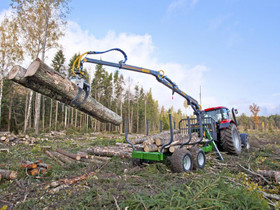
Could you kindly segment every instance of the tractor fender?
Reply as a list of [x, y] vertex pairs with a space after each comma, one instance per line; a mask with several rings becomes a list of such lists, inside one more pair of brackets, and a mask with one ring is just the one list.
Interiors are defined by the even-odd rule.
[[219, 129], [224, 129], [230, 126], [231, 123], [235, 124], [236, 123], [232, 120], [222, 120], [219, 125]]

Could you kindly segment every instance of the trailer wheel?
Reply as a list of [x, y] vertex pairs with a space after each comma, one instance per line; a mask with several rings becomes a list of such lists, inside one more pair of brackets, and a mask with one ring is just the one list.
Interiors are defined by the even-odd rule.
[[192, 155], [189, 150], [183, 149], [177, 149], [172, 155], [170, 159], [171, 164], [173, 172], [179, 172], [177, 173], [191, 171], [193, 167], [193, 159]]
[[231, 154], [238, 155], [240, 155], [241, 151], [241, 139], [237, 128], [235, 124], [231, 123], [227, 128], [221, 131], [221, 144], [224, 150]]
[[249, 137], [247, 133], [241, 133], [240, 135], [241, 139], [242, 147], [246, 149], [248, 152], [250, 148], [250, 144]]
[[206, 163], [206, 159], [205, 152], [200, 148], [194, 147], [190, 149], [191, 153], [193, 157], [193, 169], [202, 169], [204, 168]]

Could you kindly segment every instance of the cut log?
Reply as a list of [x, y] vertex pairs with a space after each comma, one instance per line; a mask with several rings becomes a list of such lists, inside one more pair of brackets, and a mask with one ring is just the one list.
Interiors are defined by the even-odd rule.
[[0, 176], [0, 182], [2, 178], [2, 177], [1, 173]]
[[0, 174], [1, 174], [3, 178], [11, 180], [9, 179], [16, 179], [17, 177], [17, 172], [15, 171], [8, 170], [4, 170], [0, 169]]
[[[75, 104], [71, 103], [78, 93], [78, 87], [65, 77], [58, 72], [53, 70], [45, 64], [39, 59], [36, 59], [28, 68], [27, 70], [20, 66], [14, 66], [10, 72], [8, 78], [13, 81], [24, 86], [42, 94], [66, 104], [75, 108], [97, 119], [102, 122], [109, 122], [115, 125], [119, 125], [122, 121], [121, 117], [98, 102], [94, 98], [90, 96], [87, 99], [83, 104], [77, 107]], [[82, 94], [79, 98], [78, 103], [82, 101], [85, 95], [84, 90]]]
[[89, 157], [87, 153], [83, 152], [79, 152], [81, 151], [77, 152], [77, 155], [81, 157], [81, 158], [88, 159]]
[[[152, 139], [160, 138], [161, 137], [166, 136], [166, 138], [170, 138], [170, 132], [168, 131], [164, 131], [164, 132], [157, 134], [151, 135], [143, 138], [131, 140], [132, 143], [135, 144], [140, 144], [147, 140]], [[179, 133], [179, 130], [174, 130], [173, 133], [175, 134]]]
[[51, 167], [51, 165], [44, 163], [38, 163], [37, 166], [41, 168], [50, 169]]
[[144, 146], [144, 151], [147, 152], [153, 152], [158, 151], [158, 146], [155, 144], [151, 144]]
[[[163, 151], [163, 153], [165, 153], [169, 151], [167, 148], [164, 148]], [[162, 147], [158, 147], [158, 152], [160, 152], [161, 148]]]
[[51, 158], [57, 162], [61, 165], [63, 165], [65, 164], [56, 157], [49, 151], [45, 151], [46, 154]]
[[6, 148], [2, 148], [1, 150], [0, 148], [0, 152], [9, 153], [9, 149]]
[[170, 153], [174, 153], [175, 151], [176, 150], [180, 148], [180, 145], [174, 145], [169, 147], [169, 151]]
[[39, 174], [39, 169], [35, 168], [36, 169], [32, 169], [28, 171], [31, 176], [34, 176]]
[[79, 160], [78, 161], [82, 158], [80, 156], [66, 151], [62, 150], [58, 148], [57, 147], [56, 152], [57, 152], [61, 154], [66, 156], [75, 160]]
[[65, 163], [70, 164], [74, 162], [74, 160], [60, 153], [53, 151], [51, 151], [51, 154], [56, 157], [58, 158]]
[[27, 161], [22, 161], [19, 166], [25, 168], [29, 169], [33, 169], [37, 168], [37, 164], [33, 162]]
[[120, 150], [120, 149], [117, 151], [111, 149], [105, 148], [100, 148], [97, 147], [93, 148], [88, 148], [87, 151], [88, 154], [96, 155], [101, 156], [105, 156], [110, 157], [117, 156], [123, 158], [127, 157], [131, 157], [131, 152], [123, 151]]
[[104, 161], [108, 161], [112, 159], [110, 157], [96, 156], [89, 156], [90, 159], [94, 159]]
[[262, 175], [271, 179], [272, 180], [277, 181], [275, 182], [280, 183], [280, 171], [266, 170], [258, 170], [257, 172]]

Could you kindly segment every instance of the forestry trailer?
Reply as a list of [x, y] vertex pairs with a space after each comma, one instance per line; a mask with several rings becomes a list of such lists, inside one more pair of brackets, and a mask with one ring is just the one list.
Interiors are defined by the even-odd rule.
[[[100, 52], [94, 51], [89, 51], [79, 56], [73, 64], [72, 71], [75, 77], [72, 81], [74, 83], [79, 87], [79, 93], [72, 102], [78, 105], [82, 104], [88, 97], [90, 88], [88, 83], [82, 78], [84, 73], [83, 68], [83, 63], [93, 63], [141, 73], [152, 75], [156, 78], [156, 80], [172, 90], [172, 95], [176, 93], [185, 98], [194, 111], [195, 118], [188, 118], [180, 120], [179, 125], [179, 132], [182, 133], [188, 134], [185, 140], [180, 144], [180, 148], [173, 153], [166, 152], [165, 148], [173, 144], [173, 132], [171, 115], [169, 115], [170, 133], [170, 141], [162, 145], [159, 152], [148, 152], [136, 150], [135, 146], [128, 138], [128, 118], [126, 122], [126, 133], [125, 138], [127, 142], [133, 148], [132, 157], [141, 161], [149, 160], [156, 161], [163, 161], [165, 158], [170, 157], [171, 166], [175, 172], [185, 172], [194, 169], [200, 169], [204, 168], [206, 160], [205, 153], [215, 150], [220, 160], [224, 160], [219, 151], [222, 150], [234, 155], [240, 155], [242, 147], [249, 149], [249, 140], [248, 135], [244, 133], [240, 134], [237, 128], [237, 122], [235, 114], [237, 114], [237, 110], [233, 108], [231, 114], [229, 109], [225, 107], [216, 107], [203, 110], [196, 100], [181, 90], [179, 88], [172, 80], [165, 76], [163, 70], [156, 71], [145, 68], [130, 65], [126, 64], [127, 56], [124, 51], [118, 48]], [[118, 51], [124, 56], [124, 60], [116, 63], [94, 59], [84, 56], [107, 53], [111, 51]], [[82, 102], [78, 103], [77, 100], [83, 91], [85, 91], [85, 96]], [[192, 137], [194, 133], [197, 133], [197, 140], [193, 141]]]

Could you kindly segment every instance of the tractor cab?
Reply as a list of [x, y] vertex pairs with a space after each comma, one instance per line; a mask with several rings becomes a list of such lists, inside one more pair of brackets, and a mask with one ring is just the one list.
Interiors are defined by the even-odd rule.
[[228, 127], [230, 123], [233, 123], [237, 125], [237, 123], [236, 119], [235, 114], [237, 114], [237, 110], [233, 108], [231, 113], [229, 109], [225, 107], [221, 106], [220, 107], [216, 107], [208, 108], [204, 110], [204, 117], [210, 117], [214, 119], [219, 129], [223, 128]]

